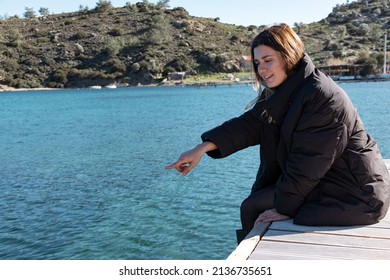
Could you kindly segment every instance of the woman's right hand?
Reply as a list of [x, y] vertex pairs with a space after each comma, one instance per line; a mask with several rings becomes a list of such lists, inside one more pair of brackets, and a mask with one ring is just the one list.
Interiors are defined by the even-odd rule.
[[165, 169], [172, 169], [174, 168], [184, 176], [188, 174], [200, 161], [204, 153], [208, 152], [209, 151], [217, 149], [217, 147], [214, 143], [210, 142], [202, 142], [204, 143], [198, 145], [192, 149], [187, 151], [180, 155], [179, 159], [175, 162], [170, 165], [166, 166]]

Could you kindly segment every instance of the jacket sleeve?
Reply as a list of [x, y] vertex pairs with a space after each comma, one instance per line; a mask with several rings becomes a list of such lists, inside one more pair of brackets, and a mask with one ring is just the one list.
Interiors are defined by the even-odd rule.
[[256, 106], [239, 117], [234, 118], [202, 134], [201, 137], [202, 141], [209, 141], [214, 143], [219, 149], [206, 153], [213, 158], [223, 158], [245, 148], [259, 144], [260, 138], [260, 128], [261, 124], [260, 117], [260, 107], [259, 103], [255, 105]]
[[294, 217], [304, 202], [306, 198], [317, 185], [331, 167], [336, 158], [342, 154], [348, 141], [348, 131], [346, 125], [341, 121], [334, 117], [335, 114], [329, 109], [320, 110], [312, 107], [303, 112], [297, 125], [292, 134], [291, 142], [282, 166], [282, 174], [277, 183], [275, 199], [275, 206], [278, 212], [289, 216]]

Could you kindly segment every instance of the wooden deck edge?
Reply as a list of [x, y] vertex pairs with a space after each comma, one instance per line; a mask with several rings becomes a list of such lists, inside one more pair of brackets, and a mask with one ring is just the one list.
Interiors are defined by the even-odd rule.
[[255, 249], [257, 245], [260, 241], [262, 237], [267, 231], [269, 227], [271, 224], [271, 222], [265, 222], [267, 223], [260, 222], [255, 224], [253, 228], [245, 238], [228, 257], [227, 260], [247, 260]]
[[384, 159], [385, 164], [388, 170], [390, 170], [390, 159]]
[[[272, 223], [256, 223], [250, 233], [246, 237], [236, 248], [228, 257], [227, 260], [247, 260], [251, 257], [263, 236], [264, 236], [270, 227]], [[385, 221], [385, 225], [388, 225], [388, 217], [390, 217], [390, 209], [385, 219], [381, 220], [383, 224]], [[390, 159], [384, 159], [384, 163], [385, 163], [388, 170], [390, 171]], [[378, 227], [379, 223], [371, 226], [366, 227]]]

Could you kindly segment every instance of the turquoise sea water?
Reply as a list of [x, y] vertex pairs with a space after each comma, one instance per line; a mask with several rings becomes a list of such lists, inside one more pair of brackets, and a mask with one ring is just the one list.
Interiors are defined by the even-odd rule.
[[[176, 160], [180, 153], [198, 143], [202, 132], [242, 113], [245, 106], [255, 95], [250, 85], [237, 85], [202, 88], [178, 87], [43, 91], [0, 93], [0, 259], [225, 259], [235, 247], [235, 229], [239, 227], [239, 205], [249, 192], [259, 163], [257, 147], [249, 148], [226, 159], [216, 160], [205, 157], [194, 171], [184, 178], [174, 171], [165, 171], [164, 166]], [[385, 158], [390, 158], [390, 134], [387, 123], [390, 118], [390, 82], [350, 83], [340, 84], [349, 94], [370, 133], [377, 141]]]

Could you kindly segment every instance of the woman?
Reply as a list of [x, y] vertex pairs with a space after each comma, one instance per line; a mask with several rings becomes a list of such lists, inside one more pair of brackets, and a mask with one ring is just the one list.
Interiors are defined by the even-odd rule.
[[170, 169], [175, 168], [185, 176], [197, 165], [204, 153], [214, 158], [222, 158], [253, 145], [260, 145], [260, 156], [261, 162], [251, 194], [244, 201], [241, 206], [242, 230], [237, 233], [239, 241], [251, 230], [255, 222], [266, 222], [283, 220], [293, 218], [295, 224], [310, 225], [327, 225], [331, 226], [372, 224], [384, 217], [389, 207], [390, 187], [390, 177], [376, 143], [367, 133], [353, 105], [345, 92], [330, 78], [315, 68], [309, 57], [304, 51], [304, 46], [297, 34], [287, 25], [281, 24], [269, 28], [261, 32], [253, 41], [251, 51], [259, 92], [254, 107], [239, 117], [230, 120], [202, 135], [203, 143], [182, 154], [178, 161], [165, 168]]

